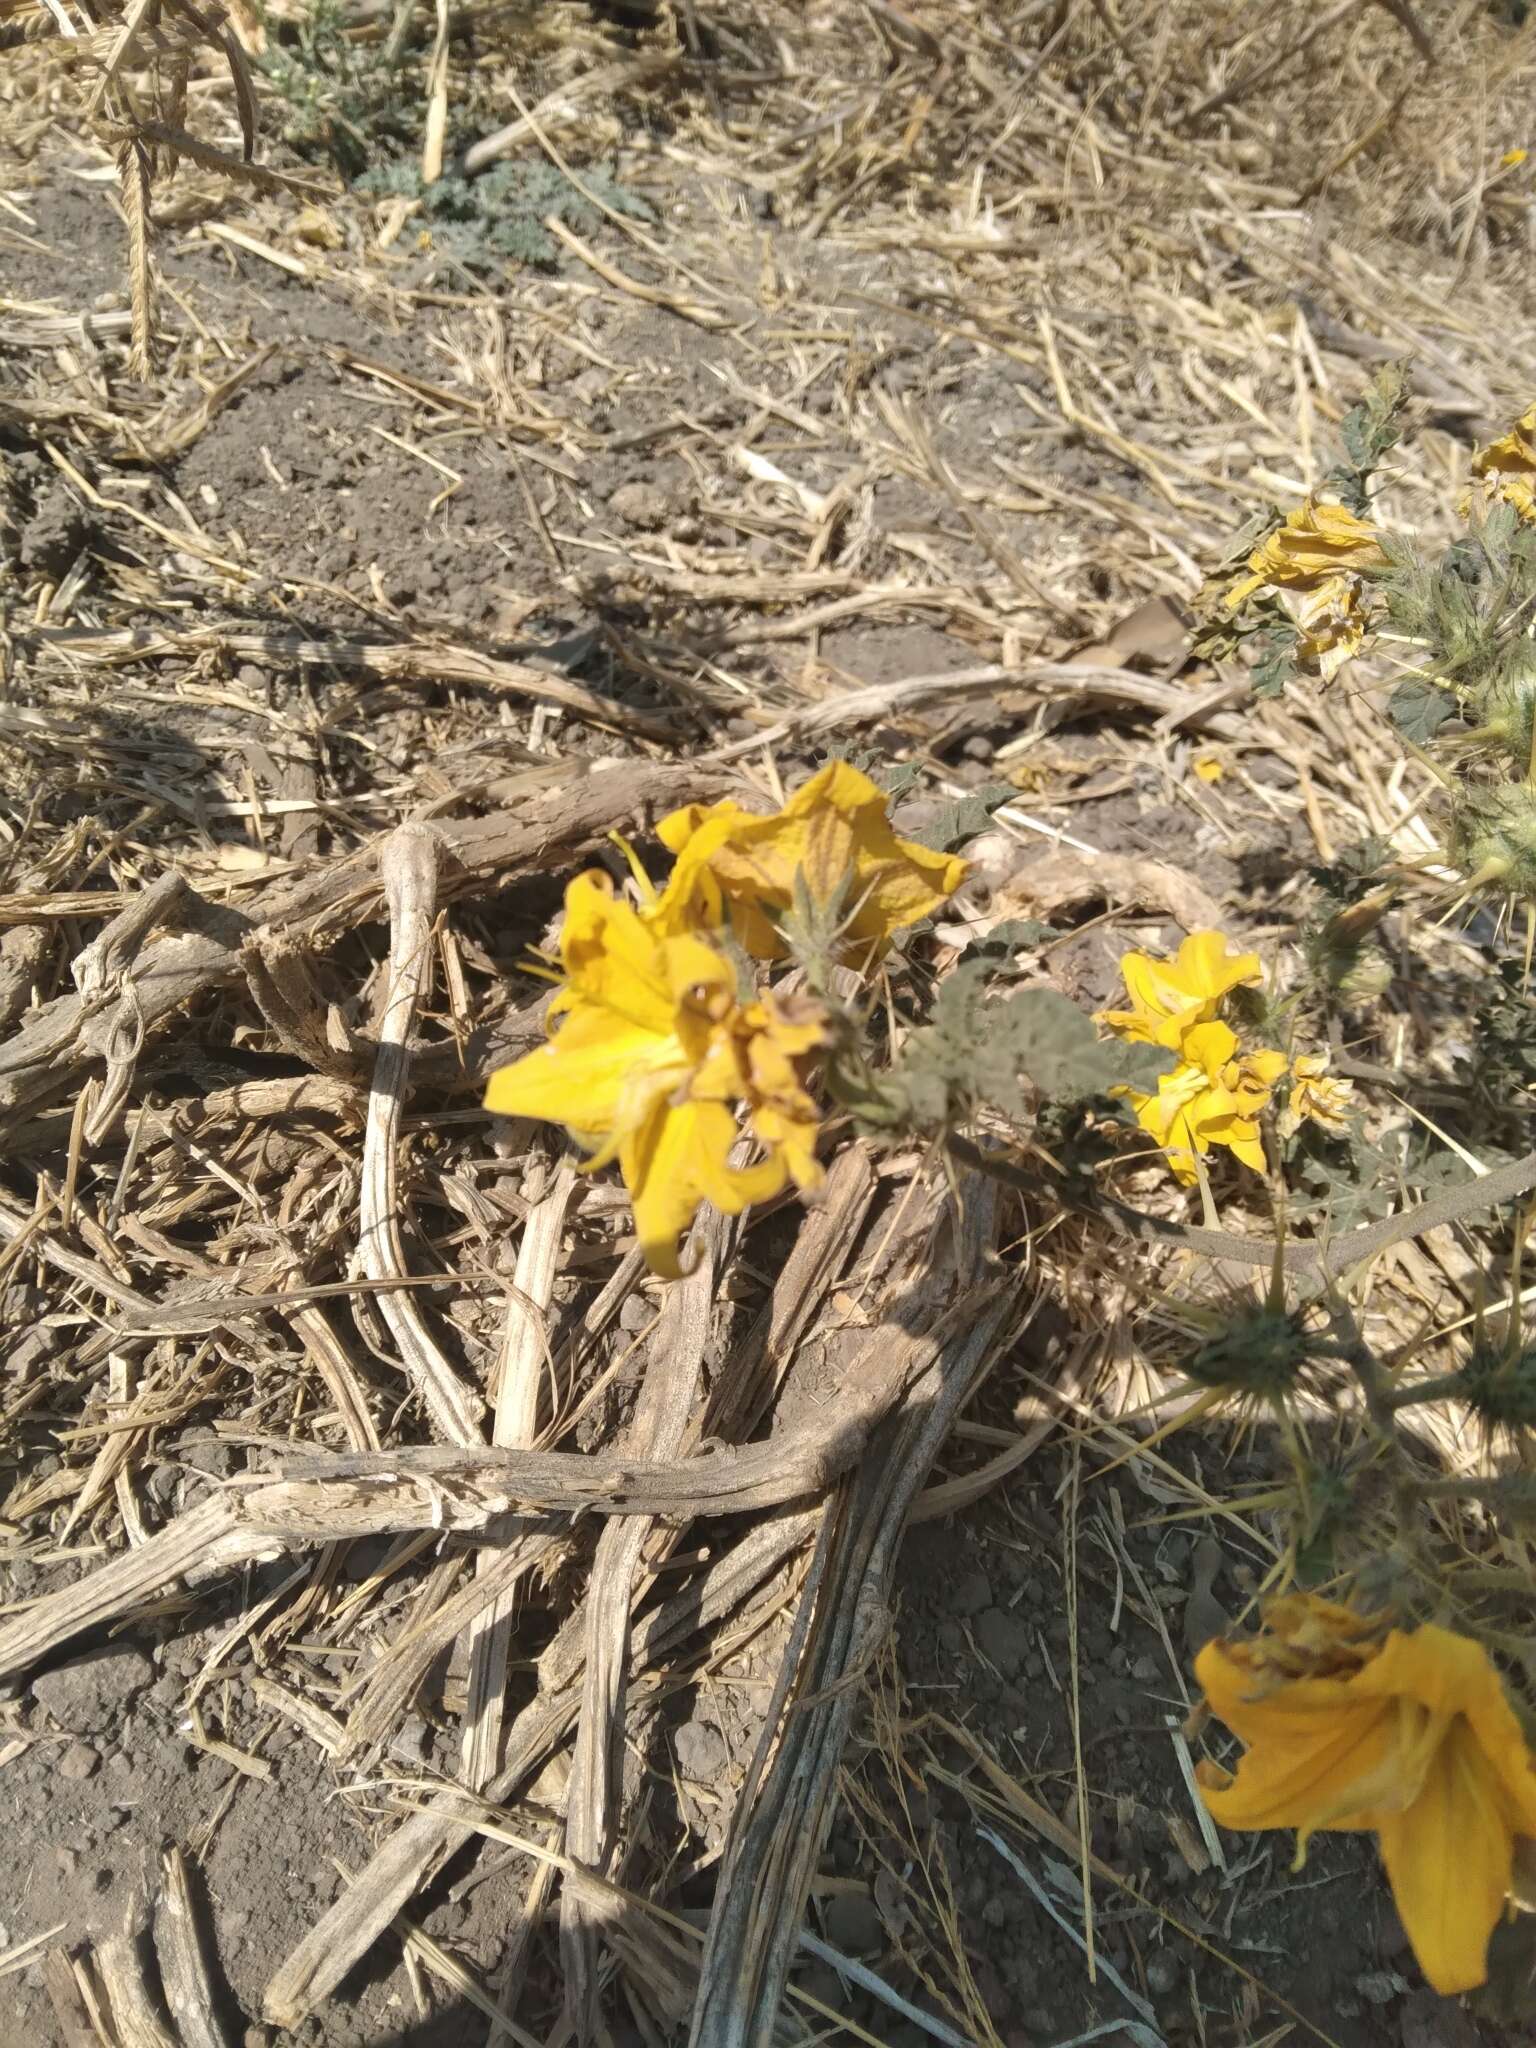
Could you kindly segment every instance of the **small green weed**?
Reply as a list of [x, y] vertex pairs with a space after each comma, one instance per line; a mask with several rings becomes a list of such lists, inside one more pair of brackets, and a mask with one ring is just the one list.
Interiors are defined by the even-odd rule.
[[581, 233], [590, 233], [601, 223], [601, 213], [587, 193], [615, 211], [641, 220], [654, 217], [647, 203], [618, 183], [608, 168], [588, 165], [580, 173], [583, 191], [551, 164], [542, 161], [502, 163], [473, 181], [450, 175], [424, 186], [415, 163], [398, 160], [379, 164], [356, 179], [356, 189], [378, 197], [403, 197], [417, 200], [436, 252], [470, 272], [493, 273], [506, 261], [544, 269], [554, 267], [558, 247], [543, 223], [551, 216]]

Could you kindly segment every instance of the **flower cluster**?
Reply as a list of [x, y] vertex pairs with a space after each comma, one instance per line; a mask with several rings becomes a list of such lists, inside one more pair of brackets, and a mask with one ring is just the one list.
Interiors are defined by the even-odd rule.
[[1262, 981], [1262, 966], [1257, 954], [1230, 955], [1224, 934], [1206, 930], [1188, 936], [1171, 962], [1133, 951], [1120, 962], [1131, 1007], [1102, 1013], [1099, 1021], [1116, 1036], [1176, 1052], [1178, 1062], [1159, 1077], [1156, 1091], [1122, 1090], [1139, 1123], [1161, 1146], [1176, 1177], [1187, 1185], [1198, 1179], [1197, 1159], [1222, 1146], [1255, 1172], [1266, 1170], [1261, 1124], [1276, 1087], [1289, 1070], [1293, 1083], [1283, 1120], [1292, 1129], [1308, 1116], [1332, 1131], [1343, 1127], [1352, 1084], [1327, 1075], [1325, 1058], [1304, 1054], [1293, 1065], [1283, 1053], [1262, 1047], [1242, 1052], [1236, 1031], [1217, 1014], [1223, 999], [1236, 989]]
[[1516, 1841], [1536, 1837], [1536, 1765], [1495, 1667], [1480, 1643], [1437, 1626], [1405, 1632], [1322, 1598], [1294, 1594], [1271, 1603], [1262, 1635], [1247, 1641], [1211, 1641], [1194, 1667], [1210, 1708], [1247, 1746], [1234, 1775], [1208, 1761], [1197, 1766], [1202, 1794], [1213, 1816], [1228, 1828], [1297, 1830], [1297, 1867], [1315, 1830], [1374, 1832], [1404, 1927], [1429, 1984], [1444, 1995], [1471, 1989], [1486, 1980], [1488, 1942], [1512, 1888]]
[[1310, 497], [1253, 549], [1244, 572], [1224, 595], [1226, 610], [1234, 614], [1260, 592], [1274, 592], [1296, 629], [1298, 655], [1317, 668], [1326, 683], [1363, 646], [1368, 624], [1362, 575], [1388, 566], [1376, 528], [1344, 507]]
[[831, 1041], [833, 1020], [821, 999], [760, 985], [753, 962], [781, 961], [791, 913], [817, 926], [833, 959], [866, 970], [898, 930], [930, 914], [964, 878], [964, 862], [896, 837], [877, 786], [847, 763], [832, 761], [778, 812], [762, 817], [728, 802], [682, 809], [661, 820], [657, 832], [677, 862], [659, 893], [635, 863], [638, 902], [623, 900], [603, 872], [579, 874], [568, 887], [559, 945], [563, 983], [551, 1006], [551, 1042], [491, 1076], [485, 1100], [491, 1111], [563, 1123], [587, 1148], [589, 1169], [616, 1161], [633, 1203], [639, 1242], [655, 1272], [676, 1277], [679, 1239], [705, 1199], [731, 1215], [794, 1186], [809, 1190], [822, 1178], [815, 1151], [821, 1122], [809, 1088], [813, 1060]]

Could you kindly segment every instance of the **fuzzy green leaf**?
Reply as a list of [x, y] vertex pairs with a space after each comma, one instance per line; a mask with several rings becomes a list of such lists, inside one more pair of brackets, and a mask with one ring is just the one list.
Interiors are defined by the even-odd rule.
[[1149, 1087], [1174, 1059], [1166, 1050], [1101, 1040], [1090, 1017], [1059, 992], [1034, 987], [999, 1001], [989, 990], [992, 962], [968, 959], [951, 972], [937, 992], [929, 1025], [911, 1034], [893, 1076], [917, 1126], [931, 1128], [962, 1118], [979, 1104], [1022, 1121], [1040, 1096], [1060, 1103], [1102, 1096], [1118, 1085]]
[[1254, 698], [1265, 699], [1279, 695], [1297, 673], [1297, 637], [1293, 628], [1274, 627], [1255, 640], [1255, 650], [1259, 657], [1252, 672], [1252, 687]]
[[1017, 789], [1006, 783], [989, 783], [940, 808], [931, 821], [911, 835], [920, 843], [938, 852], [948, 852], [985, 831], [989, 825], [992, 812], [1018, 795]]
[[1020, 951], [1037, 949], [1042, 945], [1063, 936], [1060, 930], [1050, 924], [1031, 918], [1010, 918], [1001, 921], [988, 932], [971, 940], [965, 949], [964, 958], [1008, 958]]
[[1426, 745], [1434, 739], [1441, 727], [1459, 711], [1459, 704], [1455, 696], [1423, 676], [1409, 676], [1395, 688], [1386, 705], [1387, 715], [1394, 727], [1407, 739], [1418, 745]]

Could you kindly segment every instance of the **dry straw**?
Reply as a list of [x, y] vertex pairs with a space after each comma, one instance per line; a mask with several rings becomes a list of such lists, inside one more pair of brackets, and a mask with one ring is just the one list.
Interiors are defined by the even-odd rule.
[[[567, 1178], [541, 1138], [486, 1129], [480, 1082], [540, 1038], [543, 1001], [518, 971], [568, 875], [672, 807], [732, 792], [765, 804], [824, 747], [905, 755], [938, 791], [958, 737], [1006, 728], [995, 766], [1016, 785], [991, 832], [1033, 893], [1016, 907], [1068, 930], [1200, 911], [1198, 876], [1100, 840], [1098, 804], [1142, 786], [1236, 867], [1278, 844], [1293, 867], [1379, 834], [1403, 857], [1407, 902], [1432, 903], [1425, 775], [1403, 762], [1368, 689], [1250, 704], [1241, 673], [1182, 668], [1180, 613], [1245, 517], [1318, 481], [1338, 419], [1376, 361], [1409, 357], [1418, 412], [1384, 516], [1447, 531], [1468, 447], [1530, 398], [1507, 337], [1530, 314], [1530, 190], [1500, 158], [1526, 139], [1533, 45], [1480, 8], [966, 4], [682, 5], [622, 34], [583, 9], [405, 8], [429, 170], [614, 156], [664, 222], [567, 236], [561, 274], [422, 283], [385, 213], [255, 154], [257, 91], [229, 28], [176, 0], [98, 13], [0, 0], [9, 147], [31, 154], [61, 124], [121, 180], [130, 305], [0, 305], [0, 427], [88, 524], [66, 561], [27, 574], [0, 618], [4, 782], [35, 794], [0, 874], [0, 1270], [46, 1296], [7, 1362], [5, 1423], [18, 1442], [46, 1414], [63, 1459], [43, 1474], [19, 1459], [3, 1514], [26, 1548], [97, 1544], [89, 1570], [0, 1623], [0, 1672], [18, 1679], [93, 1626], [142, 1623], [253, 1558], [284, 1558], [282, 1596], [223, 1638], [220, 1741], [282, 1719], [379, 1819], [378, 1847], [271, 1977], [268, 2016], [296, 2028], [392, 1928], [426, 1968], [464, 1972], [414, 1924], [421, 1892], [477, 1834], [529, 1845], [521, 1934], [488, 2001], [515, 2040], [536, 1929], [556, 1886], [571, 2020], [584, 2026], [612, 1983], [703, 2045], [768, 2041], [839, 1783], [912, 1895], [912, 1953], [961, 2033], [988, 2027], [944, 1871], [894, 1787], [941, 1787], [1152, 1913], [1136, 1886], [967, 1728], [903, 1714], [887, 1673], [896, 1545], [909, 1518], [992, 1502], [1069, 1436], [1083, 1485], [1071, 1570], [1097, 1554], [1152, 1626], [1100, 1468], [1134, 1458], [1163, 1514], [1209, 1520], [1267, 1573], [1278, 1563], [1264, 1508], [1228, 1501], [1144, 1431], [1167, 1414], [1166, 1299], [1176, 1250], [1251, 1269], [1273, 1252], [1257, 1209], [1192, 1232], [1139, 1183], [1077, 1208], [960, 1145], [949, 1162], [842, 1141], [821, 1206], [700, 1233], [695, 1277], [657, 1299], [606, 1182]], [[282, 360], [227, 327], [154, 312], [155, 217], [239, 192], [228, 249], [294, 308], [282, 346], [405, 450], [425, 503], [480, 458], [515, 481], [518, 544], [585, 623], [582, 647], [533, 648], [341, 588], [164, 479]], [[1293, 1230], [1288, 1262], [1308, 1289], [1370, 1273], [1372, 1333], [1449, 1369], [1481, 1283], [1468, 1199], [1393, 1193], [1394, 1215], [1337, 1245]], [[673, 1694], [735, 1678], [757, 1684], [766, 1712], [714, 1851], [639, 1811], [618, 1761]], [[693, 511], [586, 547], [582, 493], [644, 458], [695, 478]], [[110, 1945], [48, 1963], [58, 2010], [104, 2001], [124, 2037], [147, 1981], [143, 1954]], [[206, 2012], [206, 1951], [186, 1857], [161, 1872], [160, 1976]], [[304, 333], [322, 295], [432, 338], [429, 376]], [[430, 1681], [460, 1782], [400, 1782], [388, 1749]], [[646, 1911], [693, 1853], [718, 1881], [703, 1942]], [[185, 735], [229, 721], [266, 754], [217, 784]], [[1426, 1501], [1470, 1573], [1486, 1569], [1486, 1527], [1460, 1493]], [[1414, 945], [1438, 987], [1483, 964], [1460, 934], [1421, 923]], [[1447, 1478], [1483, 1473], [1471, 1432], [1411, 1411]], [[1361, 1085], [1404, 1084], [1419, 1017], [1395, 1012]], [[1014, 1342], [1042, 1301], [1066, 1318], [1065, 1363], [1022, 1365]], [[1279, 2003], [1239, 1955], [1220, 1961], [1248, 2038]], [[177, 1457], [196, 1427], [246, 1467], [238, 1484], [205, 1485]], [[718, 404], [641, 398], [702, 347]], [[961, 651], [869, 673], [882, 631]], [[889, 1782], [843, 1746], [873, 1697]], [[1250, 914], [1271, 955], [1292, 938], [1287, 898]], [[347, 232], [299, 239], [294, 221], [318, 191]], [[1530, 1185], [1524, 1162], [1487, 1176], [1485, 1204]], [[368, 1570], [346, 1582], [341, 1548], [367, 1536]], [[1365, 1440], [1340, 1373], [1340, 1440]], [[1197, 746], [1224, 765], [1210, 785], [1185, 772]], [[985, 377], [988, 435], [962, 403]]]

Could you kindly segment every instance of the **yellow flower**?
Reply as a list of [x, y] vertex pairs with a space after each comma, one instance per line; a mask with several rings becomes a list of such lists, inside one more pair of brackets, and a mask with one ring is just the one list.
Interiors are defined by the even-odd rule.
[[1532, 405], [1508, 432], [1474, 454], [1471, 467], [1474, 476], [1481, 480], [1485, 499], [1500, 499], [1511, 506], [1523, 521], [1536, 522], [1536, 405]]
[[[733, 969], [717, 950], [692, 933], [664, 934], [614, 895], [606, 876], [588, 872], [569, 884], [560, 945], [566, 980], [551, 1009], [561, 1020], [548, 1044], [492, 1075], [484, 1102], [489, 1111], [560, 1121], [590, 1147], [589, 1169], [617, 1160], [632, 1200], [640, 1243], [654, 1271], [676, 1277], [678, 1238], [704, 1199], [731, 1214], [779, 1193], [790, 1181], [807, 1188], [821, 1179], [814, 1152], [818, 1120], [796, 1064], [827, 1035], [823, 1013], [805, 998], [794, 1012], [771, 997], [742, 1005]], [[733, 1169], [728, 1156], [738, 1136], [737, 1104], [768, 1155], [758, 1165]]]
[[1225, 772], [1224, 764], [1217, 755], [1203, 754], [1194, 758], [1192, 765], [1196, 777], [1207, 784], [1215, 784], [1221, 780]]
[[780, 959], [787, 952], [770, 912], [787, 912], [794, 903], [797, 874], [814, 904], [846, 903], [842, 942], [848, 958], [863, 965], [882, 951], [892, 932], [929, 915], [959, 886], [967, 864], [896, 836], [888, 817], [885, 795], [868, 778], [845, 762], [833, 761], [802, 786], [779, 813], [751, 814], [729, 800], [708, 807], [692, 805], [661, 819], [656, 831], [677, 860], [671, 880], [648, 914], [666, 931], [721, 924], [727, 916], [740, 943], [757, 958]]
[[1204, 1156], [1214, 1146], [1223, 1146], [1256, 1172], [1267, 1170], [1259, 1120], [1287, 1063], [1282, 1053], [1263, 1050], [1238, 1058], [1236, 1035], [1220, 1021], [1197, 1024], [1184, 1032], [1179, 1065], [1159, 1077], [1156, 1093], [1123, 1090], [1140, 1124], [1164, 1150], [1175, 1177], [1187, 1185], [1197, 1180], [1196, 1155]]
[[1303, 1055], [1296, 1056], [1292, 1064], [1292, 1084], [1287, 1105], [1279, 1120], [1282, 1133], [1288, 1135], [1310, 1118], [1332, 1135], [1346, 1132], [1353, 1093], [1353, 1082], [1329, 1075], [1327, 1055]]
[[1248, 572], [1226, 592], [1225, 603], [1235, 612], [1256, 591], [1268, 585], [1308, 591], [1343, 571], [1355, 572], [1387, 566], [1376, 529], [1344, 508], [1309, 498], [1289, 514], [1282, 526], [1267, 536], [1248, 557]]
[[1297, 1865], [1314, 1830], [1375, 1831], [1399, 1914], [1429, 1984], [1446, 1996], [1484, 1982], [1488, 1941], [1510, 1891], [1516, 1841], [1536, 1836], [1536, 1768], [1496, 1669], [1480, 1644], [1436, 1626], [1382, 1634], [1366, 1619], [1330, 1601], [1298, 1595], [1276, 1601], [1266, 1614], [1266, 1633], [1248, 1642], [1211, 1642], [1196, 1659], [1195, 1672], [1213, 1711], [1247, 1746], [1235, 1776], [1206, 1761], [1197, 1768], [1203, 1796], [1215, 1819], [1232, 1828], [1298, 1830]]
[[1151, 1043], [1179, 1052], [1188, 1031], [1215, 1018], [1219, 1000], [1235, 988], [1262, 981], [1262, 966], [1257, 954], [1228, 955], [1225, 935], [1215, 931], [1199, 931], [1185, 938], [1174, 961], [1161, 960], [1142, 952], [1130, 952], [1121, 957], [1121, 969], [1132, 1008], [1101, 1013], [1098, 1021], [1116, 1035], [1132, 1042]]
[[1353, 575], [1341, 573], [1323, 579], [1314, 589], [1287, 595], [1283, 603], [1298, 630], [1297, 655], [1316, 666], [1324, 683], [1329, 682], [1344, 664], [1361, 650], [1368, 628], [1359, 579]]
[[1527, 160], [1529, 152], [1524, 147], [1513, 147], [1505, 151], [1499, 161], [1499, 169], [1508, 169], [1520, 166]]

